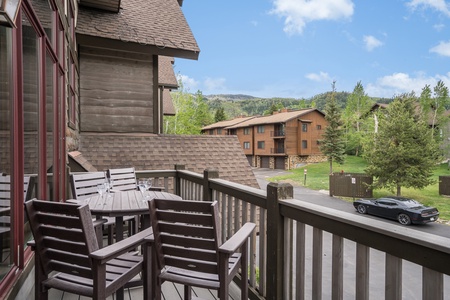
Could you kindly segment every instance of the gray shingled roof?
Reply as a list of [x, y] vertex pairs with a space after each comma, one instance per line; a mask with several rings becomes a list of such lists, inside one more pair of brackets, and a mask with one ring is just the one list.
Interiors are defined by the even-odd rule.
[[258, 184], [246, 157], [236, 136], [170, 135], [130, 134], [125, 135], [117, 134], [104, 134], [82, 133], [79, 151], [83, 154], [84, 158], [92, 164], [97, 170], [106, 170], [110, 168], [117, 168], [133, 166], [138, 170], [156, 170], [173, 169], [175, 164], [185, 165], [186, 169], [202, 174], [204, 170], [209, 168], [218, 169], [220, 178], [257, 188], [259, 188]]
[[283, 123], [295, 118], [298, 118], [307, 114], [313, 111], [318, 111], [323, 114], [323, 113], [318, 110], [314, 108], [312, 109], [305, 109], [296, 111], [284, 112], [276, 113], [272, 115], [259, 117], [251, 119], [247, 121], [239, 123], [238, 124], [226, 127], [226, 129], [230, 129], [246, 127], [258, 125], [270, 124], [279, 123]]
[[169, 89], [164, 89], [163, 92], [163, 114], [165, 115], [169, 115], [174, 116], [176, 113], [175, 107], [174, 106], [172, 97]]
[[188, 24], [182, 12], [178, 2], [175, 0], [124, 0], [121, 4], [121, 8], [119, 13], [112, 13], [80, 6], [79, 11], [76, 31], [78, 35], [88, 36], [126, 42], [136, 43], [137, 45], [150, 46], [155, 46], [157, 50], [171, 49], [188, 51], [183, 57], [197, 59], [200, 50]]
[[159, 84], [160, 86], [164, 86], [166, 88], [176, 89], [178, 88], [178, 84], [174, 71], [173, 67], [174, 59], [173, 57], [159, 56], [158, 59], [158, 73], [159, 79], [158, 77]]
[[249, 120], [255, 118], [255, 116], [250, 116], [252, 117], [240, 117], [230, 120], [228, 120], [217, 122], [213, 124], [203, 127], [202, 130], [206, 130], [218, 128], [224, 128], [226, 127], [235, 125]]

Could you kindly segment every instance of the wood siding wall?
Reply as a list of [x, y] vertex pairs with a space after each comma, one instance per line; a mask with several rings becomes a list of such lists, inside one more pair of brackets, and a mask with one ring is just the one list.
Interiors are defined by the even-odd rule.
[[[270, 133], [275, 131], [274, 124], [266, 124], [260, 126], [264, 126], [264, 132], [262, 133], [258, 133], [258, 126], [254, 126], [253, 128], [254, 136], [254, 150], [255, 155], [271, 155], [271, 149], [275, 148], [274, 138], [270, 135], [272, 134]], [[260, 141], [264, 141], [264, 149], [258, 149], [258, 142]]]
[[[236, 134], [243, 150], [245, 155], [253, 155], [254, 153], [254, 149], [256, 149], [257, 145], [256, 146], [253, 140], [253, 129], [251, 126], [249, 129], [249, 134], [244, 134], [244, 128], [239, 128], [236, 130]], [[250, 147], [249, 149], [245, 149], [244, 146], [245, 141], [250, 143]]]
[[154, 132], [153, 113], [153, 64], [151, 55], [123, 52], [111, 50], [82, 47], [80, 51], [80, 130], [92, 132], [145, 132], [150, 133]]

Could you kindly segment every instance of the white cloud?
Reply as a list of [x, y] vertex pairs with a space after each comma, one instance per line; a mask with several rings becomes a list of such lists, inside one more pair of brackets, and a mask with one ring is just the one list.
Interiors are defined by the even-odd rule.
[[366, 48], [369, 52], [378, 47], [382, 46], [383, 44], [383, 42], [382, 42], [373, 36], [369, 35], [368, 36], [364, 36], [363, 39]]
[[368, 95], [376, 97], [385, 97], [390, 98], [403, 93], [408, 93], [414, 91], [416, 95], [420, 95], [421, 91], [427, 84], [434, 87], [439, 80], [442, 80], [446, 86], [450, 87], [450, 72], [444, 75], [427, 76], [426, 74], [420, 72], [412, 76], [405, 73], [394, 73], [377, 79], [376, 83], [369, 83], [366, 88], [366, 91]]
[[439, 45], [433, 47], [428, 51], [444, 56], [449, 56], [450, 58], [450, 41], [446, 42], [441, 41], [439, 44]]
[[445, 25], [441, 23], [440, 24], [436, 24], [432, 27], [437, 31], [439, 32], [442, 31], [445, 27]]
[[328, 73], [324, 72], [320, 71], [322, 72], [316, 73], [310, 73], [305, 76], [307, 78], [313, 81], [322, 82], [331, 82], [331, 79]]
[[225, 88], [225, 82], [226, 82], [225, 78], [207, 78], [204, 82], [205, 90], [208, 91], [217, 91], [224, 90]]
[[284, 31], [290, 35], [303, 33], [304, 28], [308, 22], [320, 20], [337, 20], [350, 18], [353, 14], [354, 10], [354, 3], [350, 0], [273, 0], [274, 7], [270, 12], [285, 19]]
[[445, 0], [412, 0], [406, 4], [411, 7], [413, 9], [417, 9], [418, 7], [429, 8], [433, 8], [441, 12], [450, 17], [450, 10], [449, 6], [446, 2]]
[[193, 92], [195, 93], [199, 88], [199, 82], [194, 79], [189, 77], [190, 76], [179, 74], [177, 74], [177, 78], [178, 82], [181, 80], [184, 90], [188, 92]]

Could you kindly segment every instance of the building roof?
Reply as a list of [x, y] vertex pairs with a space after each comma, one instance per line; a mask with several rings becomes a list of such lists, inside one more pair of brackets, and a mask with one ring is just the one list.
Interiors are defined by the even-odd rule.
[[176, 115], [176, 111], [174, 106], [172, 97], [169, 89], [164, 89], [163, 92], [163, 114], [165, 115], [169, 115], [173, 116]]
[[172, 57], [160, 56], [158, 58], [158, 76], [159, 86], [164, 86], [165, 88], [176, 89], [178, 88], [178, 82], [173, 69], [174, 58]]
[[279, 123], [283, 123], [293, 119], [302, 117], [314, 111], [320, 112], [323, 116], [323, 113], [318, 110], [314, 108], [306, 109], [296, 111], [282, 112], [276, 113], [271, 115], [258, 117], [227, 127], [225, 129], [232, 129], [237, 128], [248, 127], [258, 125], [270, 124]]
[[206, 130], [218, 128], [223, 128], [231, 126], [247, 121], [256, 117], [257, 116], [253, 116], [247, 117], [243, 116], [230, 120], [228, 120], [217, 122], [213, 124], [211, 124], [202, 128], [202, 130]]
[[100, 45], [114, 49], [118, 49], [118, 45], [109, 44], [113, 41], [120, 41], [125, 50], [131, 47], [135, 47], [134, 51], [140, 51], [148, 53], [193, 59], [198, 59], [200, 50], [177, 0], [125, 0], [121, 2], [121, 7], [119, 13], [113, 13], [80, 6], [77, 22], [77, 39], [80, 44], [97, 46]]
[[111, 168], [118, 168], [134, 166], [136, 170], [156, 170], [173, 169], [176, 164], [185, 165], [187, 170], [203, 174], [203, 170], [212, 168], [219, 170], [219, 178], [257, 188], [259, 187], [252, 170], [236, 136], [174, 135], [128, 134], [107, 134], [81, 133], [79, 150], [85, 159], [91, 163], [96, 169], [101, 171]]

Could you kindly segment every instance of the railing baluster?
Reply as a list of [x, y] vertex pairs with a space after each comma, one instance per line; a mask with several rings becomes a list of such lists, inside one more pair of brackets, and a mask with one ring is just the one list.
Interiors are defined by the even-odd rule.
[[296, 278], [296, 290], [295, 292], [296, 300], [304, 300], [305, 298], [305, 257], [306, 241], [305, 243], [306, 229], [305, 223], [297, 222], [296, 231], [296, 274], [295, 272]]
[[267, 295], [266, 285], [267, 279], [267, 239], [266, 230], [267, 210], [260, 207], [259, 234], [259, 277], [260, 275], [259, 282], [259, 286], [260, 292], [265, 298]]
[[370, 248], [361, 244], [357, 244], [356, 249], [356, 279], [355, 283], [356, 287], [356, 299], [367, 300], [369, 299], [369, 272], [370, 252]]
[[332, 300], [339, 300], [343, 299], [343, 243], [343, 238], [337, 235], [333, 235], [332, 256]]
[[385, 300], [391, 300], [402, 299], [402, 260], [399, 258], [389, 254], [386, 254], [385, 273], [386, 273], [385, 278]]
[[285, 299], [292, 299], [293, 287], [292, 281], [293, 275], [292, 277], [293, 271], [293, 242], [292, 244], [293, 238], [293, 220], [286, 218], [284, 221], [284, 228], [285, 226], [284, 235], [285, 246], [284, 251], [285, 251], [284, 256], [284, 273], [283, 294]]
[[322, 299], [322, 274], [323, 252], [323, 231], [315, 227], [313, 229], [313, 244], [312, 248], [313, 253], [312, 266], [312, 299]]
[[444, 298], [444, 285], [443, 274], [427, 268], [423, 267], [422, 270], [422, 299], [426, 299], [443, 300]]
[[[250, 274], [249, 278], [250, 284], [252, 287], [256, 286], [256, 259], [255, 255], [256, 255], [257, 244], [256, 237], [257, 234], [256, 229], [252, 235], [251, 234], [250, 241], [250, 252], [249, 250], [250, 256], [250, 261], [249, 259], [250, 267]], [[250, 204], [250, 222], [257, 224], [256, 223], [256, 208], [254, 205]], [[247, 202], [246, 205], [247, 207]]]

